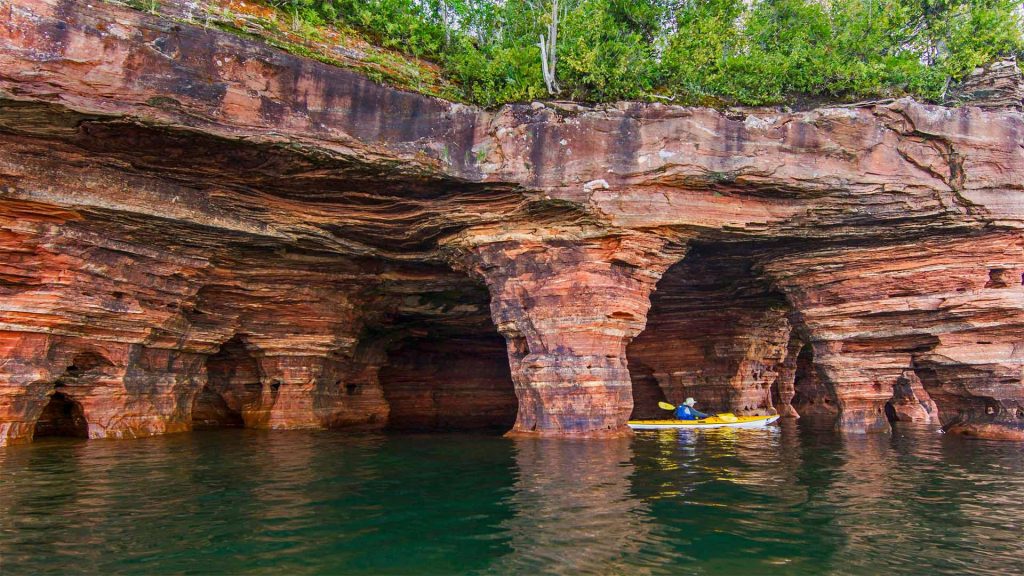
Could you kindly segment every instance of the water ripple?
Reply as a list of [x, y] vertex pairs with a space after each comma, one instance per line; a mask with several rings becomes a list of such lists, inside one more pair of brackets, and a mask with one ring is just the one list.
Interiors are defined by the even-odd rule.
[[890, 435], [846, 437], [787, 424], [782, 429], [649, 433], [628, 442], [517, 440], [475, 435], [349, 435], [297, 432], [220, 431], [122, 442], [56, 440], [0, 450], [0, 571], [4, 574], [282, 574], [830, 574], [1024, 574], [1024, 454], [1019, 445], [944, 437], [929, 427], [905, 427]]

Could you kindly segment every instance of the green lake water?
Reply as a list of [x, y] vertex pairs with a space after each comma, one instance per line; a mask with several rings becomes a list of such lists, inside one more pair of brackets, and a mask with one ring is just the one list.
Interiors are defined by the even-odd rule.
[[464, 434], [355, 436], [326, 432], [215, 431], [127, 441], [51, 441], [0, 449], [0, 574], [695, 574], [1024, 574], [1024, 450], [1020, 445], [942, 436], [932, 427], [901, 428], [895, 434], [846, 437], [789, 423], [780, 429], [645, 433], [625, 441], [509, 440], [498, 436]]

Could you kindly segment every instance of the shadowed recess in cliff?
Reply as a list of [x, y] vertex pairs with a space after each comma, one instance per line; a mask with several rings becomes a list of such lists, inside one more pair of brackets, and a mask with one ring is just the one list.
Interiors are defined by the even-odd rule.
[[[929, 410], [937, 412], [938, 420], [944, 429], [967, 435], [987, 435], [991, 437], [1018, 439], [1024, 438], [1024, 402], [1015, 391], [1019, 382], [1017, 374], [1005, 373], [996, 378], [976, 368], [959, 366], [948, 367], [933, 361], [915, 360], [914, 371], [908, 375], [912, 381], [916, 380], [923, 389], [928, 402], [921, 403], [922, 411]], [[900, 401], [902, 395], [894, 395], [894, 400], [890, 402], [897, 420], [912, 420], [913, 412], [907, 415], [906, 405], [917, 399], [911, 390], [908, 400]]]
[[630, 343], [627, 351], [631, 376], [634, 384], [634, 418], [647, 418], [667, 415], [656, 404], [663, 398], [676, 405], [690, 396], [696, 399], [700, 410], [707, 412], [731, 412], [739, 414], [775, 414], [770, 388], [779, 375], [780, 366], [786, 358], [792, 329], [789, 317], [791, 310], [784, 297], [771, 289], [756, 267], [757, 257], [751, 244], [695, 243], [684, 259], [665, 272], [652, 296], [646, 329]]
[[39, 418], [35, 423], [33, 438], [57, 437], [88, 438], [88, 425], [81, 404], [61, 392], [57, 392], [51, 395]]
[[207, 383], [196, 395], [192, 407], [192, 425], [194, 429], [252, 426], [258, 418], [258, 413], [263, 395], [263, 386], [260, 379], [259, 365], [248, 349], [245, 340], [240, 336], [236, 335], [221, 346], [217, 353], [210, 356], [206, 361]]
[[796, 359], [792, 387], [793, 395], [789, 403], [800, 418], [811, 418], [827, 424], [833, 423], [838, 413], [838, 409], [834, 391], [820, 375], [814, 365], [814, 352], [812, 344], [801, 344]]
[[362, 337], [368, 342], [377, 341], [386, 354], [379, 376], [380, 383], [390, 408], [389, 428], [407, 430], [444, 430], [489, 429], [508, 431], [515, 421], [518, 403], [511, 375], [505, 339], [498, 334], [489, 314], [489, 295], [484, 287], [473, 282], [440, 291], [426, 292], [404, 298], [392, 318]]
[[391, 410], [389, 428], [404, 430], [442, 430], [491, 429], [506, 431], [514, 424], [518, 404], [508, 363], [505, 340], [497, 334], [455, 335], [435, 333], [410, 337], [389, 354], [388, 363], [381, 371], [381, 382]]
[[[10, 149], [10, 161], [18, 165], [21, 195], [39, 194], [44, 182], [53, 182], [53, 173], [75, 180], [63, 183], [70, 189], [131, 188], [141, 191], [154, 206], [162, 206], [178, 225], [233, 227], [281, 240], [286, 236], [325, 251], [430, 251], [439, 237], [457, 232], [494, 214], [514, 215], [526, 208], [524, 196], [515, 185], [473, 183], [426, 174], [405, 163], [389, 160], [375, 163], [349, 155], [290, 142], [276, 143], [244, 142], [203, 133], [113, 121], [83, 120], [72, 127], [62, 125], [72, 120], [60, 117], [47, 124], [51, 107], [39, 107], [40, 118], [17, 117], [18, 122], [8, 122], [9, 136], [0, 136], [0, 144]], [[124, 202], [97, 202], [96, 198], [79, 194], [61, 199], [81, 206], [99, 220], [131, 226], [132, 212], [121, 213]], [[15, 109], [24, 114], [25, 105]]]

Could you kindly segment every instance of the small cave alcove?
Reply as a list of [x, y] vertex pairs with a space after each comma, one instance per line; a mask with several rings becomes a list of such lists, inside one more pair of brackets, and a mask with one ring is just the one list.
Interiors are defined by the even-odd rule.
[[631, 418], [655, 418], [668, 416], [668, 412], [656, 406], [661, 399], [677, 405], [687, 397], [695, 397], [698, 410], [706, 412], [731, 412], [744, 415], [775, 414], [770, 390], [786, 357], [791, 331], [789, 303], [759, 274], [757, 246], [750, 243], [718, 243], [693, 244], [685, 258], [666, 271], [652, 296], [646, 327], [627, 347], [627, 357], [633, 388], [634, 409]]
[[105, 367], [114, 365], [110, 361], [101, 354], [93, 351], [87, 351], [76, 354], [72, 359], [71, 364], [66, 367], [64, 376], [74, 378], [88, 374]]
[[36, 422], [33, 435], [34, 438], [53, 437], [88, 438], [88, 424], [81, 404], [62, 392], [55, 392], [50, 397], [39, 418]]
[[793, 380], [793, 397], [790, 403], [795, 411], [805, 423], [819, 423], [823, 426], [831, 426], [838, 415], [838, 403], [834, 392], [828, 384], [820, 375], [815, 367], [813, 346], [808, 343], [801, 346], [796, 360], [795, 373]]
[[262, 394], [262, 386], [258, 362], [249, 350], [244, 339], [237, 334], [221, 346], [219, 350], [208, 358], [206, 364], [207, 382], [194, 398], [192, 408], [192, 429], [203, 429], [237, 427], [244, 427], [243, 409], [259, 404]]

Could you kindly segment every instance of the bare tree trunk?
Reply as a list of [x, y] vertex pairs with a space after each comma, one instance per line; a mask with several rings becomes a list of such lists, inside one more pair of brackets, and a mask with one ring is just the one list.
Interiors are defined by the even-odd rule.
[[448, 10], [447, 3], [443, 0], [441, 0], [440, 5], [440, 9], [442, 24], [444, 28], [445, 34], [445, 46], [450, 46], [451, 42], [451, 34], [450, 36], [451, 29], [448, 18]]
[[550, 62], [549, 66], [551, 78], [555, 93], [561, 92], [557, 82], [556, 66], [557, 62], [557, 38], [559, 19], [559, 0], [552, 0], [552, 4], [551, 21], [549, 25], [549, 52]]
[[560, 93], [560, 88], [557, 83], [556, 74], [557, 57], [556, 53], [557, 43], [557, 31], [559, 18], [558, 5], [558, 0], [552, 0], [552, 5], [551, 20], [549, 24], [547, 39], [544, 34], [540, 34], [540, 41], [538, 45], [541, 51], [542, 67], [542, 74], [549, 94], [554, 95]]
[[554, 76], [549, 69], [547, 47], [547, 43], [543, 32], [540, 36], [540, 41], [538, 45], [540, 47], [541, 55], [542, 75], [549, 94], [555, 94]]

